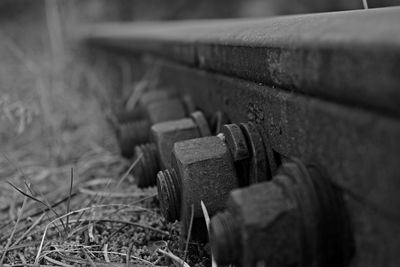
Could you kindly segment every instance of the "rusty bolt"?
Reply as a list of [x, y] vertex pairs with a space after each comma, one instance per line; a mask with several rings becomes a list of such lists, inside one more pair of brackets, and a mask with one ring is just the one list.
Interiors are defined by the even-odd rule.
[[[231, 189], [241, 186], [247, 186], [249, 181], [248, 176], [253, 172], [249, 169], [253, 167], [258, 168], [256, 164], [252, 165], [249, 163], [256, 162], [260, 162], [262, 156], [264, 156], [263, 161], [267, 160], [265, 154], [255, 154], [253, 150], [249, 150], [247, 156], [246, 145], [252, 147], [255, 145], [247, 143], [257, 139], [258, 130], [250, 122], [238, 125], [227, 125], [224, 127], [227, 138], [213, 137], [194, 139], [182, 142], [175, 143], [172, 155], [171, 166], [175, 171], [182, 187], [172, 192], [182, 192], [181, 202], [182, 208], [182, 213], [178, 213], [176, 217], [166, 214], [164, 216], [173, 220], [177, 220], [181, 219], [183, 223], [183, 234], [185, 234], [185, 228], [192, 203], [195, 207], [194, 212], [196, 218], [201, 218], [202, 215], [199, 204], [202, 199], [209, 209], [210, 214], [214, 213], [225, 206], [224, 200]], [[168, 194], [172, 191], [163, 191], [158, 186], [160, 199], [177, 199], [170, 197], [164, 197], [163, 194]], [[161, 206], [175, 205], [175, 203], [161, 202]], [[159, 180], [165, 177], [158, 176], [157, 183], [165, 182]], [[166, 207], [161, 210], [181, 210]], [[270, 177], [263, 177], [264, 181], [270, 179]], [[253, 155], [256, 159], [251, 159]], [[243, 167], [247, 164], [248, 168]], [[258, 171], [257, 175], [261, 175]], [[263, 150], [263, 144], [261, 146]]]
[[[203, 117], [203, 122], [205, 123], [199, 126], [193, 119], [187, 118], [178, 120], [163, 122], [155, 124], [151, 127], [151, 138], [154, 144], [155, 150], [151, 149], [151, 153], [155, 153], [157, 156], [152, 158], [158, 164], [152, 164], [144, 165], [143, 168], [148, 168], [147, 173], [152, 173], [153, 177], [145, 176], [137, 176], [138, 185], [148, 186], [152, 186], [156, 184], [155, 177], [160, 168], [163, 169], [167, 169], [171, 167], [171, 152], [175, 142], [180, 141], [201, 137], [202, 136], [199, 129], [200, 127], [207, 128], [208, 126], [203, 114], [200, 112], [196, 112], [196, 117], [199, 118]], [[157, 166], [157, 170], [153, 168]]]
[[157, 149], [155, 144], [150, 143], [146, 144], [139, 145], [134, 148], [134, 162], [136, 162], [136, 166], [133, 167], [132, 173], [139, 188], [140, 187], [145, 187], [149, 186], [154, 185], [156, 181], [155, 178], [157, 173], [159, 169], [157, 157]]
[[283, 164], [277, 175], [270, 181], [250, 186], [246, 188], [232, 191], [227, 202], [227, 210], [214, 216], [211, 221], [210, 230], [210, 242], [213, 254], [218, 264], [222, 265], [237, 264], [243, 266], [255, 266], [260, 262], [267, 266], [345, 266], [349, 259], [348, 249], [340, 248], [349, 241], [348, 221], [345, 215], [343, 203], [338, 194], [328, 180], [312, 167], [306, 168], [298, 159]]
[[[163, 170], [171, 167], [171, 153], [174, 143], [180, 141], [187, 140], [210, 135], [208, 124], [202, 112], [195, 112], [191, 114], [191, 118], [187, 118], [173, 121], [163, 122], [155, 124], [151, 127], [151, 133], [153, 142], [156, 144], [160, 162], [160, 166]], [[195, 116], [197, 120], [192, 119]]]
[[117, 138], [121, 152], [124, 157], [129, 158], [133, 156], [134, 152], [134, 148], [136, 144], [145, 143], [148, 139], [149, 133], [149, 129], [150, 123], [146, 120], [141, 120], [137, 121], [121, 124], [117, 131]]
[[[193, 204], [194, 210], [194, 218], [202, 218], [202, 212], [199, 201], [203, 201], [206, 205], [211, 215], [224, 207], [228, 195], [230, 191], [238, 186], [236, 173], [230, 153], [225, 143], [217, 137], [212, 136], [183, 141], [175, 143], [172, 155], [172, 168], [176, 173], [176, 178], [179, 182], [175, 183], [171, 182], [169, 176], [165, 175], [165, 171], [159, 172], [157, 179], [159, 198], [164, 217], [170, 221], [178, 220], [183, 218], [183, 222], [187, 221], [187, 214], [191, 215], [191, 207]], [[174, 190], [166, 190], [165, 184], [169, 184], [175, 186]], [[181, 202], [173, 202], [168, 200], [175, 199], [179, 199], [180, 195]]]
[[176, 98], [166, 99], [149, 103], [145, 108], [146, 116], [144, 119], [127, 123], [121, 125], [117, 131], [117, 137], [119, 140], [121, 150], [123, 157], [131, 157], [133, 153], [134, 146], [144, 143], [149, 142], [149, 134], [150, 130], [149, 127], [153, 124], [159, 122], [179, 119], [185, 117], [185, 112], [184, 107], [180, 99]]
[[179, 217], [181, 206], [181, 185], [179, 180], [174, 169], [167, 169], [163, 171], [160, 171], [157, 175], [157, 188], [158, 192], [163, 192], [163, 194], [159, 194], [159, 200], [161, 204], [161, 212], [166, 220], [171, 222], [175, 221]]

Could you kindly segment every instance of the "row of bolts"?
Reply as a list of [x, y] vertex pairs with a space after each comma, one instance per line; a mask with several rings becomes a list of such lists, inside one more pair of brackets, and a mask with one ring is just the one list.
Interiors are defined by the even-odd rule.
[[[138, 161], [133, 174], [139, 187], [157, 186], [162, 214], [167, 221], [173, 222], [177, 220], [181, 222], [183, 237], [190, 234], [192, 239], [203, 240], [208, 237], [214, 257], [218, 265], [230, 265], [253, 266], [263, 263], [267, 266], [345, 266], [353, 249], [342, 244], [350, 244], [350, 233], [341, 197], [319, 169], [312, 165], [304, 165], [299, 159], [279, 157], [270, 149], [257, 125], [251, 122], [236, 124], [230, 124], [226, 115], [221, 112], [214, 113], [209, 123], [204, 114], [196, 109], [189, 95], [182, 97], [168, 91], [154, 90], [145, 93], [141, 96], [135, 109], [131, 111], [123, 111], [116, 114], [115, 128], [122, 155]], [[209, 232], [206, 227], [200, 201], [203, 201], [209, 213], [212, 217]]]

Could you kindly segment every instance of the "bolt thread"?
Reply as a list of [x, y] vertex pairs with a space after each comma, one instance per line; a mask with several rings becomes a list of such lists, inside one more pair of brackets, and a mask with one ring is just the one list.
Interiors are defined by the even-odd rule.
[[158, 194], [160, 202], [161, 211], [165, 219], [170, 222], [173, 222], [180, 219], [181, 199], [180, 192], [181, 194], [181, 185], [174, 169], [169, 169], [158, 172], [157, 177], [157, 186]]
[[225, 211], [217, 214], [211, 219], [210, 230], [210, 242], [212, 251], [216, 261], [219, 265], [223, 265], [238, 264], [240, 258], [241, 246], [240, 229], [235, 219], [229, 211]]
[[134, 150], [135, 160], [137, 160], [140, 156], [140, 160], [138, 162], [138, 166], [134, 169], [133, 173], [135, 177], [137, 185], [141, 188], [156, 185], [156, 176], [159, 169], [159, 163], [157, 155], [157, 149], [155, 144], [151, 143], [146, 143], [148, 144], [144, 144], [136, 146]]
[[117, 133], [117, 137], [122, 155], [128, 158], [132, 157], [134, 154], [134, 147], [141, 144], [146, 143], [149, 139], [149, 130], [150, 124], [148, 120], [138, 120], [140, 121], [135, 121], [122, 124], [119, 129]]

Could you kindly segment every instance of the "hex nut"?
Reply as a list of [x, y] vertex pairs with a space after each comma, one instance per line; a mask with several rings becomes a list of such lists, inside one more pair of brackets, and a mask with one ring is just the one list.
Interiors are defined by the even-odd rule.
[[122, 124], [119, 128], [116, 133], [121, 153], [124, 157], [129, 158], [133, 156], [134, 152], [134, 148], [135, 146], [143, 143], [148, 142], [149, 134], [149, 122], [146, 120], [140, 120]]
[[233, 160], [235, 161], [239, 161], [245, 159], [249, 157], [249, 152], [245, 137], [244, 136], [242, 131], [239, 126], [240, 125], [234, 124], [227, 124], [222, 127], [221, 132], [224, 136], [226, 142], [232, 154]]
[[237, 264], [244, 267], [255, 266], [257, 262], [262, 262], [267, 266], [348, 266], [353, 252], [353, 240], [349, 221], [341, 194], [317, 168], [311, 165], [305, 166], [297, 159], [293, 159], [283, 164], [272, 180], [253, 185], [243, 189], [233, 190], [227, 202], [227, 210], [212, 217], [210, 228], [210, 243], [213, 254], [218, 264], [222, 265]]
[[233, 162], [229, 151], [225, 143], [215, 136], [210, 136], [178, 142], [174, 144], [172, 166], [176, 171], [182, 186], [182, 211], [181, 218], [184, 224], [189, 216], [193, 204], [195, 218], [203, 217], [200, 201], [204, 202], [208, 210], [211, 215], [224, 208], [228, 197], [231, 190], [238, 187], [238, 180]]
[[134, 157], [133, 162], [137, 161], [135, 168], [133, 168], [131, 172], [133, 174], [136, 183], [139, 188], [142, 188], [155, 185], [156, 180], [156, 176], [159, 169], [159, 166], [157, 158], [157, 152], [155, 144], [150, 143], [146, 143], [136, 146], [134, 149]]
[[151, 127], [151, 139], [155, 144], [157, 148], [157, 151], [161, 169], [166, 169], [171, 168], [171, 152], [175, 142], [185, 140], [196, 138], [200, 137], [200, 133], [197, 126], [192, 119], [186, 118], [178, 120], [163, 122], [155, 124]]
[[146, 108], [146, 113], [149, 120], [151, 124], [154, 124], [160, 122], [175, 120], [183, 118], [186, 116], [185, 109], [181, 100], [177, 98], [169, 99], [153, 102], [149, 104]]
[[[269, 261], [265, 262], [267, 266], [290, 266], [298, 261], [300, 246], [298, 232], [298, 219], [296, 207], [296, 203], [291, 199], [287, 197], [288, 194], [280, 184], [274, 182], [252, 185], [245, 189], [241, 190], [234, 190], [231, 194], [227, 204], [231, 213], [236, 220], [240, 222], [240, 228], [244, 229], [240, 238], [241, 248], [241, 255], [243, 266], [251, 266], [255, 262], [261, 259]], [[267, 240], [271, 240], [271, 242], [264, 242]]]

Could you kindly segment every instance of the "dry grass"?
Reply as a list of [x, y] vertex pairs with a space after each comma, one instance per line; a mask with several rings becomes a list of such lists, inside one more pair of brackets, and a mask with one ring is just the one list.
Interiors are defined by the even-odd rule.
[[[50, 0], [45, 10], [46, 18], [53, 23], [33, 25], [32, 36], [17, 35], [21, 26], [10, 24], [8, 29], [2, 28], [2, 40], [6, 40], [0, 48], [0, 55], [7, 55], [7, 61], [0, 65], [0, 243], [1, 263], [5, 266], [35, 266], [40, 265], [63, 266], [83, 265], [94, 266], [130, 266], [138, 264], [160, 266], [173, 264], [182, 265], [185, 258], [188, 265], [204, 266], [209, 264], [207, 248], [203, 245], [190, 242], [187, 255], [179, 246], [180, 230], [178, 224], [166, 223], [160, 214], [155, 188], [141, 189], [136, 187], [129, 169], [135, 168], [135, 164], [120, 157], [111, 129], [105, 119], [105, 114], [111, 109], [110, 90], [122, 84], [129, 98], [128, 105], [133, 105], [141, 91], [155, 83], [154, 74], [148, 75], [133, 88], [130, 73], [133, 69], [125, 62], [117, 62], [125, 71], [121, 81], [116, 81], [110, 73], [113, 67], [100, 57], [89, 63], [72, 51], [65, 36], [60, 36], [54, 27], [61, 27], [53, 20], [60, 20], [61, 13], [52, 13], [57, 6]], [[38, 37], [38, 33], [43, 32], [50, 44], [44, 46], [40, 40], [36, 49], [30, 40]], [[16, 36], [10, 35], [16, 30]]]

